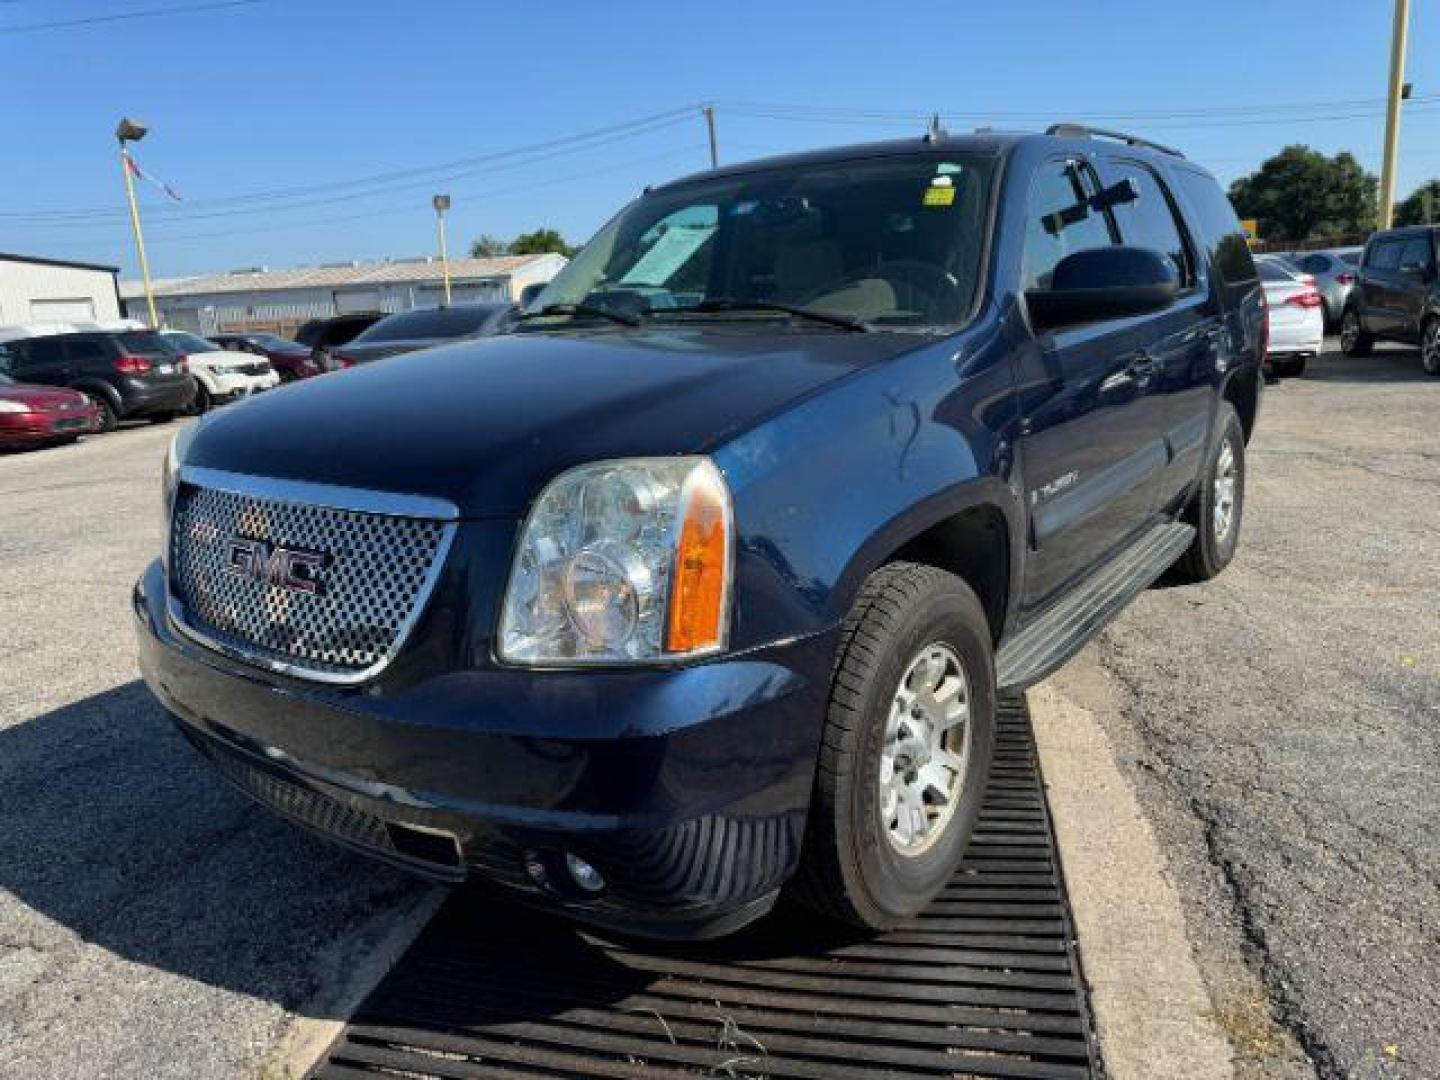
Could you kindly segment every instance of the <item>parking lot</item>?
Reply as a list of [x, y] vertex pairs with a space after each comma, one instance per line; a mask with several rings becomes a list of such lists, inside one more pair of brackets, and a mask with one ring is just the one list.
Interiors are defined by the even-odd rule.
[[[1369, 361], [1324, 356], [1305, 377], [1268, 389], [1252, 451], [1244, 540], [1235, 564], [1209, 589], [1152, 589], [1055, 682], [1100, 717], [1162, 845], [1217, 1018], [1247, 1075], [1424, 1076], [1440, 1075], [1440, 827], [1433, 816], [1440, 746], [1440, 578], [1429, 549], [1440, 528], [1440, 380], [1426, 379], [1411, 349], [1383, 348]], [[284, 1075], [273, 1054], [294, 1017], [339, 1018], [350, 976], [429, 895], [429, 889], [308, 839], [230, 792], [172, 730], [135, 675], [128, 592], [160, 541], [159, 470], [171, 427], [133, 426], [68, 447], [0, 457], [0, 664], [0, 790], [0, 1072], [7, 1076], [166, 1077]]]

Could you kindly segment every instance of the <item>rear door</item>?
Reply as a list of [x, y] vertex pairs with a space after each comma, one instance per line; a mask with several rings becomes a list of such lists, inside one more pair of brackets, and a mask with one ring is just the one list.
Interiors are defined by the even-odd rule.
[[1394, 295], [1394, 302], [1399, 334], [1418, 341], [1421, 321], [1426, 312], [1428, 289], [1435, 267], [1432, 239], [1428, 234], [1419, 234], [1406, 239], [1400, 251]]
[[1397, 306], [1397, 289], [1400, 257], [1404, 242], [1397, 238], [1387, 237], [1374, 240], [1367, 252], [1359, 282], [1363, 300], [1365, 329], [1372, 333], [1391, 336], [1398, 333], [1403, 321]]
[[14, 377], [19, 381], [58, 386], [67, 386], [72, 378], [72, 369], [67, 356], [63, 340], [59, 336], [35, 338], [14, 343], [19, 350], [14, 366]]
[[1137, 327], [1144, 340], [1137, 344], [1156, 361], [1152, 394], [1157, 396], [1162, 413], [1166, 461], [1157, 483], [1158, 507], [1168, 509], [1180, 502], [1197, 473], [1209, 426], [1215, 370], [1211, 352], [1222, 325], [1219, 298], [1201, 285], [1197, 269], [1199, 249], [1181, 223], [1176, 197], [1162, 177], [1146, 162], [1118, 157], [1100, 163], [1107, 173], [1102, 178], [1107, 185], [1129, 179], [1139, 196], [1115, 207], [1122, 243], [1158, 251], [1173, 264], [1181, 287], [1173, 305], [1143, 319]]
[[[1155, 356], [1146, 350], [1151, 336], [1143, 319], [1130, 318], [1062, 328], [1037, 334], [1017, 358], [1017, 380], [1022, 392], [1020, 445], [1030, 513], [1032, 547], [1023, 591], [1026, 607], [1040, 606], [1066, 585], [1120, 551], [1154, 516], [1159, 479], [1166, 463], [1164, 411]], [[1099, 186], [1091, 164], [1076, 157], [1043, 163], [1032, 178], [1028, 199], [1020, 288], [1045, 288], [1058, 261], [1076, 251], [1117, 243], [1118, 234], [1112, 213], [1090, 209]]]

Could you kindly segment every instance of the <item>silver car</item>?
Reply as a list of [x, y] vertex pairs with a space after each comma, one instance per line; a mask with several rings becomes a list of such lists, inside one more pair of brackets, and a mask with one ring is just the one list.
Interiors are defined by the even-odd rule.
[[1298, 269], [1313, 276], [1316, 288], [1322, 296], [1325, 327], [1328, 332], [1338, 327], [1347, 299], [1356, 282], [1362, 248], [1358, 246], [1290, 253], [1285, 258]]

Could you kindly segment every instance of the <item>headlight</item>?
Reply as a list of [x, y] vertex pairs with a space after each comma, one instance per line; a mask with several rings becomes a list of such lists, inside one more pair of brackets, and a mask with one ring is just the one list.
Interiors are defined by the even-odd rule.
[[499, 654], [504, 661], [532, 665], [625, 664], [697, 656], [724, 648], [728, 628], [733, 532], [731, 499], [722, 474], [707, 457], [620, 459], [575, 468], [549, 483], [532, 509], [520, 538], [501, 619]]
[[187, 424], [179, 430], [170, 442], [164, 460], [162, 476], [162, 507], [168, 536], [168, 524], [178, 482], [180, 470], [184, 463], [186, 453], [200, 425], [198, 420]]

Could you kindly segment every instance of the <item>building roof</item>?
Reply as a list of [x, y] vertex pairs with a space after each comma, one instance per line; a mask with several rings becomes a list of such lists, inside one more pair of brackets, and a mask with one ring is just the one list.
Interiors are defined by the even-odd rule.
[[114, 266], [46, 257], [0, 252], [0, 263], [11, 262], [99, 271], [114, 274], [118, 273], [118, 268]]
[[[438, 257], [425, 259], [373, 261], [272, 270], [261, 268], [191, 277], [155, 279], [152, 284], [157, 297], [168, 297], [314, 288], [339, 288], [359, 286], [441, 282], [443, 275]], [[450, 278], [456, 282], [504, 277], [535, 261], [556, 258], [549, 255], [522, 255], [481, 258], [459, 258], [449, 260]], [[143, 296], [143, 284], [138, 281], [123, 281], [120, 285], [121, 296], [127, 299]]]

